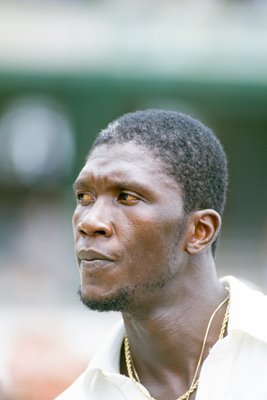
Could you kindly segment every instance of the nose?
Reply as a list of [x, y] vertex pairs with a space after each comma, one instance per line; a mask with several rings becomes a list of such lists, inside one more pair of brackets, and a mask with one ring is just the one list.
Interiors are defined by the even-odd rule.
[[100, 200], [96, 200], [94, 204], [89, 207], [85, 207], [85, 208], [81, 216], [77, 226], [79, 232], [84, 235], [91, 236], [96, 236], [101, 235], [105, 237], [111, 237], [113, 233], [113, 225], [110, 217], [111, 217], [110, 205], [105, 202]]

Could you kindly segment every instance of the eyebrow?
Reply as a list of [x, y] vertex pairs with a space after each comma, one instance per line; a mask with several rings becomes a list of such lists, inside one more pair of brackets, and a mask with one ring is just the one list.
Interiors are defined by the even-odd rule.
[[87, 186], [86, 184], [86, 180], [84, 179], [77, 179], [73, 182], [72, 187], [73, 191], [75, 192], [79, 186], [83, 187]]
[[[127, 189], [126, 188], [128, 187], [133, 190], [139, 192], [147, 192], [148, 190], [146, 183], [142, 183], [138, 181], [130, 179], [129, 180], [125, 179], [114, 179], [114, 178], [108, 182], [109, 187], [110, 186], [115, 186], [123, 188]], [[84, 178], [78, 178], [73, 182], [72, 187], [74, 192], [79, 189], [83, 189], [89, 188], [88, 180]]]

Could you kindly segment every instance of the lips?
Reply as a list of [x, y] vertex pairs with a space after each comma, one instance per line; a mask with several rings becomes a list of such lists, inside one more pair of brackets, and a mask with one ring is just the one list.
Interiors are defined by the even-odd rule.
[[114, 257], [108, 254], [103, 253], [93, 249], [81, 249], [77, 251], [77, 256], [80, 262], [82, 262], [90, 264], [96, 263], [96, 262], [104, 264], [107, 262], [112, 262], [114, 261]]

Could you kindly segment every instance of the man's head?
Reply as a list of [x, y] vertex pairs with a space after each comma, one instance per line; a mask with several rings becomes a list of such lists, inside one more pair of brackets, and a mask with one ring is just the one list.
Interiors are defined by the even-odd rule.
[[[93, 149], [102, 144], [115, 144], [132, 142], [149, 150], [156, 159], [160, 159], [165, 167], [166, 173], [174, 178], [181, 188], [185, 213], [205, 209], [212, 209], [222, 215], [225, 203], [228, 179], [227, 174], [227, 160], [221, 144], [213, 132], [199, 121], [184, 114], [173, 111], [160, 110], [156, 109], [140, 111], [126, 114], [109, 124], [107, 128], [100, 132], [93, 145]], [[213, 242], [213, 253], [215, 250], [216, 242]]]
[[83, 302], [91, 308], [104, 311], [111, 310], [130, 312], [142, 311], [156, 305], [162, 305], [177, 297], [177, 293], [184, 290], [183, 286], [186, 281], [192, 283], [193, 275], [206, 271], [214, 266], [210, 248], [214, 244], [220, 228], [220, 214], [223, 210], [226, 187], [226, 162], [223, 150], [218, 141], [210, 131], [200, 123], [184, 115], [173, 112], [154, 110], [149, 110], [125, 115], [107, 127], [97, 138], [84, 166], [76, 180], [74, 186], [77, 204], [73, 217], [73, 223], [76, 254], [81, 277], [81, 297]]

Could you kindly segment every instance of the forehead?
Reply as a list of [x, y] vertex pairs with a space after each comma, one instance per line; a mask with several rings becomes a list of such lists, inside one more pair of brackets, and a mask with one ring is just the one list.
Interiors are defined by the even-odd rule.
[[156, 184], [171, 187], [180, 192], [178, 184], [171, 176], [166, 173], [164, 166], [161, 160], [155, 157], [148, 149], [130, 142], [120, 144], [103, 144], [96, 147], [90, 154], [85, 165], [78, 176], [77, 181], [90, 178], [116, 180], [123, 182], [134, 181], [144, 185]]

